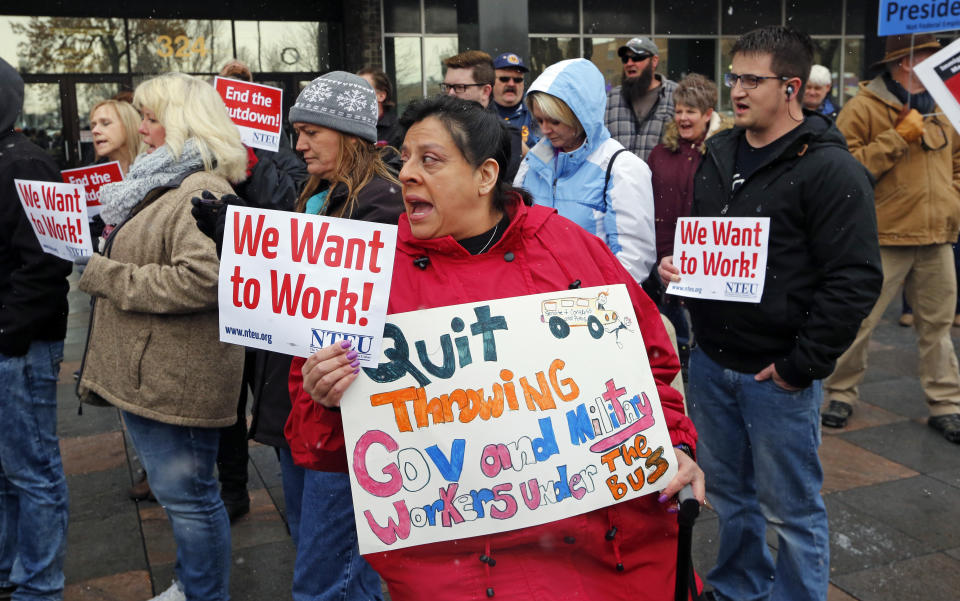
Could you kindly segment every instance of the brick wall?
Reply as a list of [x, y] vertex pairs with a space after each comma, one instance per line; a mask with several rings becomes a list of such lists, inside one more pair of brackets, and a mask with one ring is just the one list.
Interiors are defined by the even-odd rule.
[[344, 24], [344, 70], [354, 72], [368, 65], [382, 67], [380, 0], [342, 0], [343, 4]]

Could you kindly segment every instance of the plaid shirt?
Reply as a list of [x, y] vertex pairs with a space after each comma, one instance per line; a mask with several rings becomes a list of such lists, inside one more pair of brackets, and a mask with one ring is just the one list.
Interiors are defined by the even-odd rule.
[[661, 82], [659, 97], [652, 110], [642, 122], [638, 122], [631, 106], [621, 93], [621, 87], [617, 86], [608, 92], [605, 116], [605, 123], [612, 137], [621, 143], [626, 148], [645, 161], [654, 147], [659, 144], [665, 124], [674, 119], [674, 102], [673, 95], [678, 83], [655, 75]]

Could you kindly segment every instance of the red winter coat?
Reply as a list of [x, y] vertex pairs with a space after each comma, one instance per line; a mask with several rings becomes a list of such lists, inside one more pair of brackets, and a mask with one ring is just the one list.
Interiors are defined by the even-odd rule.
[[[675, 514], [668, 514], [653, 494], [642, 498], [551, 523], [493, 535], [430, 544], [365, 556], [388, 584], [393, 601], [433, 600], [486, 600], [490, 588], [498, 600], [535, 601], [575, 600], [608, 601], [619, 599], [659, 601], [672, 598], [675, 577], [677, 524]], [[517, 200], [509, 210], [512, 222], [502, 238], [487, 253], [472, 256], [450, 237], [420, 241], [412, 236], [406, 216], [401, 216], [389, 307], [391, 313], [562, 290], [578, 279], [582, 287], [626, 283], [642, 332], [673, 444], [696, 445], [696, 433], [691, 421], [684, 415], [681, 395], [669, 385], [680, 367], [656, 308], [601, 240], [550, 209], [542, 206], [526, 207]], [[295, 359], [291, 371], [290, 385], [293, 407], [286, 431], [295, 462], [311, 469], [344, 471], [347, 466], [339, 412], [325, 409], [303, 392], [300, 371], [304, 359]], [[423, 256], [430, 259], [424, 270], [416, 267], [413, 261]], [[478, 560], [482, 554], [495, 559], [494, 567]], [[616, 528], [612, 541], [604, 536]]]

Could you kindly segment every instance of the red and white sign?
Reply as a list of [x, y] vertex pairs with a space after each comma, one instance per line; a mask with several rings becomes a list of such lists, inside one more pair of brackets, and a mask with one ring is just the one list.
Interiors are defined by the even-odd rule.
[[44, 251], [69, 261], [79, 256], [87, 256], [92, 254], [92, 243], [89, 228], [85, 190], [82, 185], [74, 184], [14, 179], [15, 187], [31, 225]]
[[225, 78], [215, 77], [215, 87], [226, 105], [230, 117], [239, 129], [243, 143], [248, 146], [277, 152], [279, 147], [282, 119], [282, 89], [269, 86]]
[[[956, 40], [950, 44], [934, 54], [916, 66], [913, 71], [933, 98], [937, 105], [956, 130], [960, 130], [960, 40]], [[925, 115], [925, 117], [937, 117], [934, 115]]]
[[122, 181], [123, 177], [119, 162], [113, 162], [80, 168], [64, 170], [60, 172], [65, 183], [82, 185], [86, 191], [86, 200], [88, 217], [92, 218], [100, 213], [99, 190], [102, 185]]
[[678, 219], [675, 237], [673, 263], [680, 271], [680, 282], [670, 282], [666, 293], [687, 297], [753, 303], [759, 303], [762, 297], [765, 279], [770, 223], [770, 217], [750, 218], [700, 218], [691, 217]]
[[352, 342], [362, 366], [376, 366], [379, 360], [390, 289], [398, 226], [354, 220], [279, 211], [230, 206], [226, 217], [219, 280], [220, 341], [304, 357], [331, 344], [347, 340]]

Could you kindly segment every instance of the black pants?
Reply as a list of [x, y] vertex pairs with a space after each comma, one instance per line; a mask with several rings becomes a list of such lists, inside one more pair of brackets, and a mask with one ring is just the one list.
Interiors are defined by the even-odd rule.
[[235, 503], [247, 501], [248, 465], [249, 458], [247, 420], [246, 411], [248, 394], [249, 378], [253, 374], [254, 352], [247, 351], [245, 358], [241, 389], [237, 405], [237, 422], [233, 425], [221, 428], [217, 463], [222, 499], [227, 503]]

